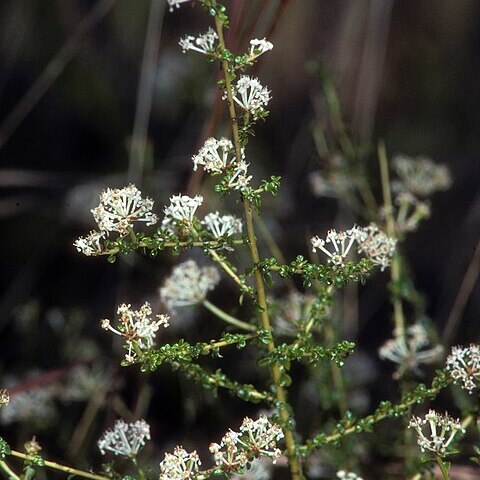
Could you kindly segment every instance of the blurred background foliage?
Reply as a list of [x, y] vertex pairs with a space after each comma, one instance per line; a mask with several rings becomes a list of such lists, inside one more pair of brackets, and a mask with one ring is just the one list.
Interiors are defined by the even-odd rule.
[[[0, 377], [5, 384], [12, 375], [19, 392], [40, 385], [62, 385], [76, 367], [92, 364], [107, 376], [94, 421], [84, 420], [85, 404], [69, 400], [56, 406], [64, 422], [52, 421], [53, 430], [37, 429], [34, 423], [2, 425], [12, 443], [24, 441], [36, 432], [46, 450], [62, 457], [68, 440], [70, 457], [86, 458], [93, 452], [85, 438], [92, 440], [120, 414], [130, 418], [147, 415], [159, 450], [184, 437], [193, 446], [223, 432], [229, 416], [240, 417], [244, 406], [222, 394], [221, 404], [174, 373], [164, 370], [154, 381], [130, 368], [119, 373], [120, 350], [112, 351], [111, 338], [99, 329], [99, 318], [112, 318], [118, 303], [142, 304], [146, 299], [159, 311], [158, 287], [176, 260], [163, 255], [153, 261], [132, 255], [110, 266], [104, 259], [87, 258], [75, 252], [71, 242], [94, 226], [89, 210], [97, 204], [99, 191], [135, 181], [143, 193], [155, 199], [158, 213], [170, 195], [181, 192], [207, 194], [200, 176], [192, 176], [191, 157], [208, 136], [228, 133], [215, 84], [219, 70], [196, 55], [183, 55], [177, 43], [180, 36], [204, 32], [209, 18], [187, 4], [171, 14], [153, 0], [2, 0], [0, 7], [0, 219], [3, 235], [0, 311]], [[265, 204], [265, 223], [289, 260], [297, 253], [307, 254], [307, 236], [330, 228], [342, 206], [338, 202], [313, 196], [307, 175], [325, 165], [314, 143], [314, 128], [328, 124], [321, 79], [315, 74], [319, 63], [326, 68], [339, 95], [342, 112], [353, 136], [368, 147], [384, 138], [389, 154], [426, 155], [450, 167], [454, 181], [452, 188], [433, 197], [432, 216], [404, 244], [417, 288], [425, 295], [427, 313], [441, 333], [475, 252], [480, 230], [480, 56], [480, 3], [475, 0], [395, 0], [233, 0], [226, 2], [232, 17], [227, 42], [235, 52], [245, 48], [250, 38], [267, 36], [276, 46], [255, 68], [255, 73], [272, 91], [271, 114], [249, 146], [249, 160], [258, 175], [282, 174], [283, 184], [278, 198]], [[379, 362], [375, 351], [391, 333], [386, 274], [378, 274], [359, 291], [357, 318], [347, 336], [357, 340], [371, 375], [365, 382], [366, 409], [391, 392], [377, 379], [391, 375], [389, 367]], [[480, 289], [477, 282], [465, 302], [453, 343], [479, 340]], [[204, 339], [218, 331], [203, 314], [190, 319], [174, 336], [186, 335]], [[242, 361], [235, 352], [227, 362], [229, 371], [250, 382], [248, 353]], [[228, 306], [235, 306], [234, 291], [228, 284], [213, 297], [230, 298]], [[157, 15], [152, 37], [145, 43], [147, 28], [155, 7]], [[146, 134], [145, 156], [135, 154], [136, 141]], [[139, 89], [145, 45], [150, 54], [145, 65], [144, 87]], [[309, 400], [313, 406], [297, 422], [306, 425], [319, 400]], [[378, 178], [375, 160], [366, 169]], [[209, 194], [207, 203], [212, 207], [219, 201]], [[237, 204], [230, 202], [232, 213], [239, 212]], [[308, 397], [308, 385], [298, 390]], [[82, 420], [87, 431], [78, 433]]]

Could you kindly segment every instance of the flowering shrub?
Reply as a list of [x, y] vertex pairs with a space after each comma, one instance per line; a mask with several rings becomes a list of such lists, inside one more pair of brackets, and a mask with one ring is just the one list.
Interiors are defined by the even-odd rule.
[[[203, 480], [209, 478], [268, 478], [276, 468], [287, 468], [291, 480], [301, 480], [311, 459], [361, 433], [371, 433], [382, 420], [411, 417], [408, 427], [417, 431], [418, 444], [425, 455], [420, 464], [410, 453], [411, 439], [399, 432], [406, 459], [402, 474], [421, 475], [436, 463], [444, 479], [451, 478], [446, 457], [454, 454], [462, 435], [477, 413], [464, 413], [460, 421], [430, 410], [425, 417], [411, 416], [411, 408], [421, 408], [454, 382], [470, 393], [477, 389], [480, 371], [479, 346], [454, 347], [445, 365], [435, 373], [428, 387], [417, 379], [429, 373], [424, 367], [434, 364], [441, 365], [443, 350], [431, 326], [421, 314], [417, 294], [410, 280], [401, 247], [406, 235], [416, 229], [431, 211], [425, 197], [449, 187], [451, 180], [447, 169], [426, 159], [394, 158], [392, 165], [397, 178], [393, 179], [385, 148], [381, 143], [378, 152], [381, 198], [358, 172], [356, 146], [349, 141], [325, 172], [315, 172], [311, 179], [315, 195], [346, 196], [359, 224], [345, 230], [333, 228], [310, 239], [312, 258], [297, 255], [291, 262], [284, 259], [278, 246], [270, 242], [271, 257], [264, 256], [257, 233], [266, 197], [275, 196], [280, 188], [280, 176], [258, 179], [251, 172], [249, 141], [258, 122], [267, 118], [273, 93], [257, 78], [243, 73], [274, 46], [265, 39], [251, 39], [246, 53], [234, 54], [225, 43], [224, 31], [230, 23], [225, 7], [214, 0], [200, 0], [190, 3], [202, 6], [214, 23], [204, 34], [184, 36], [179, 43], [183, 52], [196, 52], [219, 64], [223, 75], [219, 83], [229, 119], [230, 138], [208, 138], [192, 159], [193, 171], [202, 170], [215, 182], [213, 190], [221, 200], [230, 194], [241, 206], [241, 212], [203, 212], [207, 197], [172, 192], [159, 224], [153, 200], [145, 196], [132, 184], [120, 189], [107, 188], [100, 195], [100, 204], [91, 211], [98, 229], [74, 241], [77, 251], [87, 256], [106, 256], [111, 263], [135, 251], [153, 257], [169, 252], [176, 254], [196, 250], [205, 256], [204, 264], [191, 258], [177, 263], [159, 288], [159, 299], [170, 314], [157, 313], [148, 301], [136, 310], [128, 303], [117, 308], [118, 321], [101, 320], [101, 327], [121, 338], [126, 352], [122, 366], [138, 366], [143, 373], [155, 371], [166, 364], [209, 391], [224, 389], [241, 400], [269, 408], [254, 419], [246, 416], [238, 430], [226, 429], [223, 437], [209, 446], [210, 457], [178, 445], [164, 455], [155, 474], [143, 466], [139, 454], [152, 435], [145, 419], [128, 423], [120, 418], [98, 441], [99, 452], [127, 458], [133, 468], [135, 477], [122, 475], [116, 463], [105, 465], [96, 474], [43, 460], [38, 444], [30, 444], [24, 453], [12, 450], [3, 439], [0, 443], [0, 467], [11, 478], [21, 478], [9, 467], [10, 455], [24, 460], [26, 467], [48, 467], [92, 479], [159, 478], [163, 480]], [[403, 396], [395, 403], [383, 402], [369, 415], [357, 419], [350, 409], [342, 366], [355, 349], [355, 343], [342, 339], [334, 321], [340, 289], [349, 284], [364, 284], [371, 276], [389, 269], [394, 336], [378, 349], [380, 357], [396, 363], [395, 377]], [[176, 323], [186, 307], [205, 308], [211, 322], [224, 327], [218, 337], [191, 344], [188, 337], [169, 344], [158, 331]], [[326, 409], [303, 432], [296, 421], [295, 402], [289, 389], [295, 378], [293, 364], [300, 364], [313, 379], [313, 390], [322, 385], [324, 397], [314, 400]], [[212, 371], [202, 365], [199, 359], [209, 356], [219, 359], [231, 347], [251, 352], [265, 386], [246, 385], [219, 369]], [[345, 455], [325, 455], [326, 478], [359, 479], [365, 469], [362, 458], [354, 448]], [[241, 315], [207, 299], [220, 282], [229, 282], [237, 288]], [[15, 421], [15, 408], [22, 410], [22, 394], [15, 395], [9, 406], [9, 392], [1, 389], [0, 400], [4, 421]], [[36, 402], [45, 407], [55, 392], [36, 390]], [[87, 379], [94, 371], [86, 371], [75, 380], [89, 390]], [[167, 0], [171, 11], [189, 0]], [[275, 285], [285, 281], [289, 291], [283, 297]], [[246, 268], [238, 258], [249, 256]], [[103, 371], [99, 377], [107, 382], [108, 375]], [[306, 292], [300, 293], [296, 286], [302, 284]], [[206, 450], [205, 446], [197, 446], [200, 453]]]

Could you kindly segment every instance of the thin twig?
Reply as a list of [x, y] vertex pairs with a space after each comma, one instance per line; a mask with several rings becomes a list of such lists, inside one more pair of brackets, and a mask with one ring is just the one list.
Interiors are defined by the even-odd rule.
[[133, 132], [131, 140], [129, 159], [129, 169], [128, 176], [129, 180], [141, 186], [144, 168], [149, 123], [152, 107], [156, 74], [165, 6], [165, 0], [151, 0], [151, 4], [145, 40], [143, 57], [138, 90]]
[[[88, 478], [94, 480], [108, 480], [108, 477], [103, 476], [94, 474], [84, 471], [62, 465], [52, 461], [44, 460], [43, 462], [44, 466], [50, 468], [68, 473], [70, 475], [76, 475], [84, 478]], [[34, 460], [34, 458], [26, 454], [13, 450], [11, 452], [11, 456], [23, 459], [24, 460]]]
[[480, 271], [480, 238], [477, 244], [476, 244], [473, 256], [463, 279], [446, 323], [442, 336], [445, 345], [451, 344], [450, 343], [464, 312], [468, 300], [477, 282]]

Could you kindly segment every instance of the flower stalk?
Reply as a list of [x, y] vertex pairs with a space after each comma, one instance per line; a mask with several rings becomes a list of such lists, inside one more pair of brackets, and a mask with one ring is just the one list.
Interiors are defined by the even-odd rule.
[[243, 330], [250, 331], [252, 332], [256, 330], [255, 326], [248, 323], [242, 321], [230, 315], [209, 301], [205, 299], [202, 303], [204, 307], [216, 316], [227, 323]]
[[[286, 404], [286, 394], [281, 384], [281, 371], [278, 362], [274, 362], [271, 366], [271, 374], [275, 389], [275, 395], [279, 405], [279, 414], [283, 424], [282, 428], [284, 433], [291, 476], [292, 480], [301, 480], [303, 477], [296, 449], [296, 442], [290, 426], [291, 420]], [[238, 161], [242, 159], [241, 150], [241, 145], [237, 118], [233, 96], [228, 62], [224, 57], [221, 62], [225, 85], [225, 92], [227, 100], [235, 152]], [[252, 206], [247, 198], [242, 198], [250, 250], [252, 261], [255, 266], [259, 264], [260, 260], [253, 221], [253, 211]], [[262, 328], [271, 332], [272, 328], [270, 322], [264, 282], [261, 271], [256, 267], [255, 273], [258, 307], [259, 305]], [[215, 14], [215, 25], [221, 51], [226, 51], [222, 20]], [[275, 350], [275, 344], [272, 338], [267, 347], [269, 354]], [[212, 0], [212, 5], [216, 7], [216, 1]]]
[[[391, 237], [395, 237], [395, 225], [389, 170], [385, 145], [382, 141], [378, 147], [378, 154], [381, 178], [385, 214], [386, 216], [386, 227], [387, 235]], [[394, 321], [396, 330], [398, 333], [398, 337], [404, 340], [406, 335], [405, 322], [402, 300], [395, 294], [393, 298]], [[391, 278], [394, 285], [398, 285], [401, 280], [401, 271], [400, 258], [398, 252], [394, 252], [391, 265]]]
[[[45, 467], [46, 467], [64, 472], [70, 475], [75, 475], [80, 477], [87, 478], [93, 480], [108, 480], [108, 477], [98, 475], [85, 471], [69, 467], [55, 462], [44, 460], [43, 463]], [[12, 450], [10, 455], [27, 461], [31, 460], [35, 460], [35, 458], [26, 454], [13, 450]]]

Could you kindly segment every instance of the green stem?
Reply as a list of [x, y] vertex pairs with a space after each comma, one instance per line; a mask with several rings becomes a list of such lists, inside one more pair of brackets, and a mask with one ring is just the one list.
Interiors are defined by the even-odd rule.
[[[223, 243], [215, 240], [202, 241], [198, 240], [193, 242], [189, 241], [167, 242], [161, 243], [161, 248], [193, 247], [212, 248], [223, 245]], [[143, 238], [138, 243], [138, 247], [141, 248], [154, 249], [155, 247], [151, 243], [151, 238]], [[116, 246], [115, 248], [107, 249], [97, 254], [97, 256], [103, 256], [115, 254], [119, 253], [120, 249]], [[237, 239], [229, 241], [234, 245], [244, 245], [245, 241], [242, 239]], [[136, 243], [137, 239], [133, 242]]]
[[[236, 341], [226, 340], [223, 340], [215, 342], [209, 344], [204, 348], [203, 352], [206, 353], [210, 350], [215, 349], [221, 348], [227, 346], [233, 345], [238, 342]], [[257, 337], [257, 333], [254, 333], [250, 334], [241, 335], [244, 340], [249, 340], [254, 338]]]
[[228, 264], [215, 250], [209, 249], [208, 252], [212, 259], [219, 264], [224, 271], [238, 284], [243, 292], [246, 288], [246, 285]]
[[0, 469], [1, 469], [7, 474], [9, 479], [12, 480], [20, 480], [20, 478], [8, 465], [5, 461], [1, 460], [0, 461]]
[[[344, 379], [342, 374], [342, 370], [333, 362], [329, 362], [332, 376], [332, 380], [334, 385], [337, 396], [336, 400], [338, 409], [342, 417], [345, 415], [348, 409], [347, 399]], [[335, 343], [335, 336], [333, 328], [331, 324], [325, 324], [325, 338], [327, 342], [327, 347], [332, 347]]]
[[[301, 480], [303, 477], [296, 449], [296, 445], [291, 426], [291, 421], [289, 412], [286, 406], [286, 394], [281, 384], [281, 370], [278, 363], [274, 363], [271, 367], [271, 374], [275, 389], [275, 394], [279, 407], [278, 407], [281, 420], [282, 420], [290, 471], [292, 480]], [[228, 61], [224, 58], [221, 63], [225, 82], [225, 91], [227, 100], [234, 145], [237, 160], [241, 160], [241, 146], [239, 134], [238, 124], [232, 92], [231, 80]], [[253, 213], [251, 204], [246, 198], [242, 198], [244, 209], [251, 256], [254, 265], [257, 265], [260, 261], [253, 222]], [[260, 311], [262, 326], [265, 330], [272, 331], [270, 323], [264, 284], [262, 274], [257, 267], [255, 273], [257, 292], [257, 298]], [[223, 33], [223, 25], [217, 14], [215, 20], [216, 29], [219, 39], [219, 45], [222, 52], [226, 49]], [[272, 336], [272, 339], [267, 346], [268, 353], [275, 350], [275, 344]], [[216, 2], [213, 0], [212, 3], [215, 7]]]
[[205, 299], [202, 303], [205, 308], [206, 308], [215, 315], [222, 320], [243, 330], [252, 331], [256, 331], [256, 327], [252, 325], [242, 321], [228, 314], [207, 300]]
[[[50, 468], [64, 472], [70, 475], [76, 475], [81, 477], [90, 479], [95, 480], [109, 480], [107, 477], [80, 470], [62, 465], [55, 462], [44, 460], [44, 466]], [[26, 454], [13, 450], [11, 452], [12, 456], [26, 460], [34, 460], [34, 458]]]
[[[393, 212], [393, 206], [391, 192], [389, 173], [388, 163], [385, 145], [382, 141], [378, 147], [378, 153], [381, 177], [384, 206], [386, 217], [386, 224], [387, 234], [391, 237], [395, 237], [395, 222]], [[405, 341], [405, 320], [402, 301], [395, 292], [393, 301], [394, 317], [394, 321], [397, 335]], [[395, 252], [392, 259], [391, 272], [392, 283], [396, 289], [401, 280], [401, 271], [400, 258], [397, 252]]]
[[437, 457], [436, 461], [441, 471], [443, 479], [446, 480], [451, 480], [451, 478], [448, 472], [448, 468], [447, 467], [440, 456], [437, 456]]
[[131, 460], [134, 465], [137, 472], [139, 474], [140, 480], [145, 480], [146, 478], [145, 474], [142, 468], [140, 468], [137, 461], [135, 457], [132, 457]]

